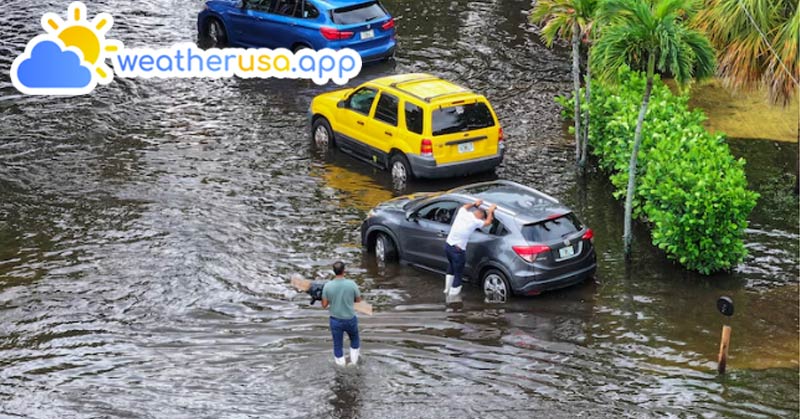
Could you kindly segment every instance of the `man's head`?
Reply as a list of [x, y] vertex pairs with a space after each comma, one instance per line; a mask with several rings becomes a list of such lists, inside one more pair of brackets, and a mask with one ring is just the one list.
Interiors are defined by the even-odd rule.
[[345, 265], [342, 261], [338, 261], [333, 264], [333, 269], [334, 273], [336, 276], [340, 276], [344, 275], [345, 269]]
[[477, 218], [482, 220], [486, 218], [486, 213], [483, 209], [477, 208], [473, 211], [474, 216]]

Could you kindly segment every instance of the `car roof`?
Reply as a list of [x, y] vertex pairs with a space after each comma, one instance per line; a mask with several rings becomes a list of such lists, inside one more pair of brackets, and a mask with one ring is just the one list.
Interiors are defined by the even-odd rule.
[[371, 83], [387, 89], [392, 89], [412, 96], [427, 103], [436, 104], [440, 102], [458, 100], [459, 98], [472, 97], [477, 96], [473, 91], [457, 84], [426, 73], [409, 73], [378, 78], [371, 81]]
[[512, 181], [502, 180], [485, 182], [468, 185], [450, 190], [448, 194], [458, 195], [464, 198], [473, 199], [481, 199], [487, 204], [497, 204], [498, 210], [508, 213], [513, 216], [522, 224], [535, 223], [550, 218], [572, 212], [569, 208], [560, 203], [557, 199], [545, 193]]

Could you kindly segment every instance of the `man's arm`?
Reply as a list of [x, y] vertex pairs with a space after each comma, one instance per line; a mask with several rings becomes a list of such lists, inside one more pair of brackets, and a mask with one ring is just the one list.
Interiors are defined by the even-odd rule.
[[478, 208], [483, 202], [483, 201], [479, 199], [472, 203], [468, 203], [462, 206], [465, 210], [469, 210], [471, 208]]
[[329, 302], [327, 298], [323, 297], [322, 300], [322, 307], [325, 309], [327, 309], [329, 305]]
[[497, 206], [498, 205], [494, 204], [488, 208], [487, 213], [486, 219], [484, 221], [483, 227], [485, 227], [491, 225], [494, 219], [494, 212]]

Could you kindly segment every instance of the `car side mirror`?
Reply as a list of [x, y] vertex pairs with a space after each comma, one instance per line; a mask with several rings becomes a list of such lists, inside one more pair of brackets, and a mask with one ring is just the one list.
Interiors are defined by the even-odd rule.
[[418, 218], [418, 214], [415, 212], [407, 212], [406, 215], [406, 219], [410, 221], [417, 222], [419, 217]]
[[337, 108], [345, 108], [346, 106], [346, 100], [340, 100], [337, 104]]

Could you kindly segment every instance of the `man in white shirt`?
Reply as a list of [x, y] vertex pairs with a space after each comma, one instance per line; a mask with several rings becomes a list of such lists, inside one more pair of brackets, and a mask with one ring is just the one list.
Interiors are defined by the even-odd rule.
[[445, 250], [448, 261], [448, 267], [447, 274], [445, 278], [445, 286], [444, 293], [450, 296], [456, 296], [460, 294], [462, 276], [466, 260], [466, 248], [471, 234], [477, 229], [490, 225], [493, 220], [493, 215], [497, 205], [490, 206], [486, 212], [479, 208], [484, 201], [478, 200], [473, 203], [469, 203], [459, 208], [446, 241]]

